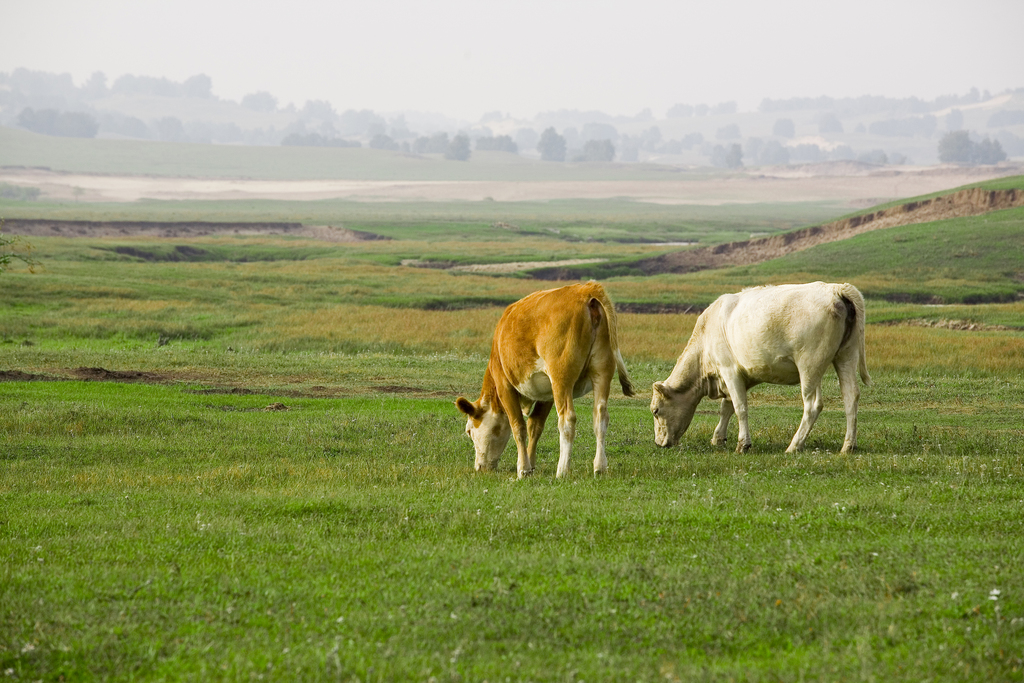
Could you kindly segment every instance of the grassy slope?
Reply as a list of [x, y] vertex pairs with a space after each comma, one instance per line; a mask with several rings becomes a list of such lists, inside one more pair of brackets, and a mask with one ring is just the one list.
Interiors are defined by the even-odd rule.
[[719, 274], [723, 280], [771, 282], [818, 279], [851, 281], [858, 285], [867, 297], [934, 303], [978, 303], [1016, 300], [1024, 287], [1024, 207], [974, 217], [953, 219], [870, 232], [842, 241], [823, 245], [754, 266], [726, 269]]

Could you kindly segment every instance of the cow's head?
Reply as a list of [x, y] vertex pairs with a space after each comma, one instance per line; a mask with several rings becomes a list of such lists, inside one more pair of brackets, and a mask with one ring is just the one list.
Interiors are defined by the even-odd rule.
[[659, 447], [670, 447], [676, 445], [691, 423], [697, 406], [704, 394], [696, 387], [685, 387], [678, 389], [673, 389], [660, 382], [654, 382], [652, 390], [652, 399], [650, 408], [654, 418], [655, 442]]
[[466, 433], [474, 443], [475, 451], [475, 471], [496, 469], [501, 455], [511, 435], [511, 429], [507, 416], [499, 410], [495, 410], [482, 399], [474, 403], [460, 396], [455, 405], [467, 416]]

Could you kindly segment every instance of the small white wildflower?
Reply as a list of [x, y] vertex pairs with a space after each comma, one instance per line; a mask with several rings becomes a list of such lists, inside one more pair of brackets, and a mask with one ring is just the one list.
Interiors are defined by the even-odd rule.
[[952, 601], [953, 600], [957, 600], [958, 599], [960, 595], [959, 592], [953, 592], [950, 597]]
[[336, 623], [340, 624], [343, 623], [344, 619], [344, 617], [343, 616], [339, 616], [336, 620]]
[[994, 601], [999, 599], [1001, 592], [998, 588], [995, 588], [990, 591], [989, 595], [989, 599]]
[[36, 649], [34, 644], [29, 642], [25, 644], [21, 650], [22, 653], [26, 653], [34, 651]]

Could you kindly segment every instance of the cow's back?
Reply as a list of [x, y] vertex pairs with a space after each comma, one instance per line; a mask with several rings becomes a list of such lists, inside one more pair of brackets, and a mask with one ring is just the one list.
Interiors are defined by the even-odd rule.
[[816, 282], [807, 284], [758, 287], [723, 297], [722, 313], [725, 317], [720, 328], [726, 337], [726, 343], [736, 363], [764, 381], [786, 384], [798, 382], [796, 366], [789, 362], [804, 353], [832, 357], [847, 335], [846, 312], [837, 308], [837, 303], [841, 304], [839, 285]]
[[588, 305], [590, 300], [603, 291], [598, 283], [587, 283], [536, 292], [507, 307], [496, 328], [491, 357], [496, 354], [504, 377], [515, 386], [526, 379], [537, 369], [539, 359], [546, 356], [578, 356], [581, 352], [587, 354], [593, 342], [593, 331]]

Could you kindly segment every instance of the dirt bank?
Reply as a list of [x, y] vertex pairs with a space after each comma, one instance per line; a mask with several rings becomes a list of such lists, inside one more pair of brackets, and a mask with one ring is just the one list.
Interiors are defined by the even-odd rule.
[[32, 236], [65, 237], [149, 237], [174, 238], [226, 235], [286, 235], [332, 242], [350, 242], [389, 239], [372, 233], [331, 226], [309, 226], [298, 223], [182, 222], [100, 221], [32, 219], [6, 219], [2, 225], [5, 233]]
[[[772, 236], [677, 252], [638, 261], [635, 265], [646, 274], [679, 273], [738, 265], [748, 265], [774, 259], [821, 244], [846, 239], [868, 231], [959, 217], [972, 216], [1009, 208], [1024, 206], [1024, 191], [1015, 189], [995, 191], [973, 188], [930, 199], [912, 202], [839, 221]], [[543, 279], [561, 279], [556, 276]]]

